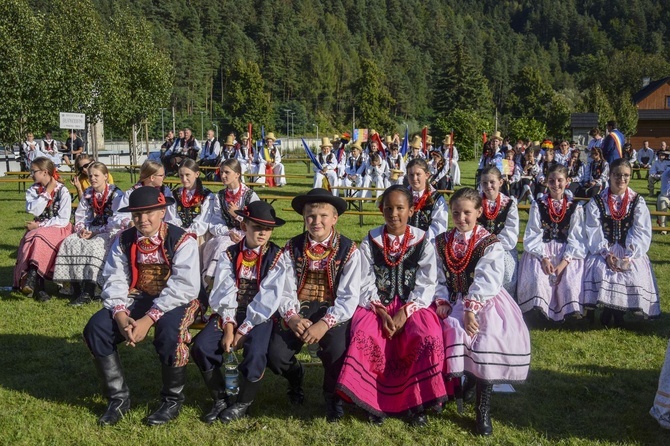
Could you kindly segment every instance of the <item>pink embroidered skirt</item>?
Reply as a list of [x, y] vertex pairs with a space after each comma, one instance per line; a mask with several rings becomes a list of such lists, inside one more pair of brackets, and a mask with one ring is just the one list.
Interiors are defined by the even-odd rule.
[[[407, 321], [402, 330], [391, 339], [385, 337], [381, 320], [372, 310], [359, 307], [353, 316], [351, 330], [351, 340], [337, 386], [338, 393], [347, 401], [351, 401], [369, 412], [378, 416], [391, 415], [400, 415], [430, 407], [446, 399], [446, 392], [442, 373], [444, 349], [439, 319], [432, 308], [417, 310]], [[401, 309], [402, 303], [397, 296], [387, 308], [388, 313], [392, 316]]]
[[456, 377], [468, 372], [480, 379], [492, 383], [522, 382], [526, 379], [530, 364], [530, 336], [519, 308], [506, 290], [502, 289], [497, 296], [487, 301], [477, 315], [480, 331], [471, 338], [463, 328], [463, 299], [458, 299], [450, 316], [443, 320], [445, 351], [445, 359], [444, 372], [446, 377]]
[[56, 257], [60, 246], [63, 240], [68, 236], [72, 234], [72, 225], [68, 223], [66, 227], [51, 226], [38, 228], [27, 232], [22, 239], [18, 248], [17, 259], [14, 271], [13, 282], [14, 288], [19, 287], [21, 278], [28, 270], [30, 266], [36, 266], [40, 276], [47, 279], [51, 279], [54, 269]]

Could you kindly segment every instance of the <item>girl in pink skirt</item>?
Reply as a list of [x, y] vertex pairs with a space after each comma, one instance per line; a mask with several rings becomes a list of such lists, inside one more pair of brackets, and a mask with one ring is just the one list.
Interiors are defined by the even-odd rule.
[[35, 217], [25, 225], [27, 230], [19, 245], [13, 280], [13, 288], [20, 289], [23, 294], [31, 296], [36, 292], [38, 301], [46, 301], [50, 299], [50, 295], [44, 291], [44, 280], [52, 278], [56, 258], [60, 245], [64, 239], [72, 233], [72, 226], [70, 222], [71, 210], [71, 197], [67, 188], [58, 181], [58, 175], [54, 163], [46, 157], [40, 157], [33, 160], [30, 166], [31, 174], [35, 182], [26, 192], [26, 211]]
[[548, 171], [546, 180], [548, 189], [548, 195], [540, 195], [536, 201], [532, 203], [523, 241], [524, 249], [519, 268], [517, 291], [517, 300], [521, 309], [525, 313], [536, 308], [549, 319], [555, 321], [563, 321], [567, 315], [573, 314], [582, 315], [583, 307], [582, 282], [586, 245], [583, 235], [584, 216], [583, 207], [573, 200], [571, 192], [566, 190], [569, 181], [567, 167], [556, 163]]
[[615, 326], [622, 326], [625, 310], [638, 311], [649, 317], [660, 316], [660, 307], [658, 287], [647, 253], [651, 243], [651, 223], [650, 214], [643, 197], [628, 187], [632, 171], [630, 163], [624, 159], [616, 159], [610, 166], [609, 186], [591, 200], [586, 207], [586, 233], [590, 254], [586, 262], [584, 278], [584, 304], [593, 307], [597, 304], [604, 306], [600, 321], [605, 325], [609, 325], [613, 317]]
[[436, 236], [435, 243], [438, 268], [438, 283], [436, 291], [437, 314], [443, 319], [445, 351], [444, 376], [448, 379], [467, 374], [471, 385], [476, 383], [476, 398], [477, 432], [482, 435], [492, 435], [492, 426], [489, 414], [493, 383], [523, 382], [526, 378], [530, 363], [530, 344], [529, 333], [517, 305], [503, 286], [504, 270], [504, 249], [496, 236], [477, 224], [477, 219], [482, 213], [482, 198], [473, 188], [463, 188], [454, 193], [449, 202], [454, 229]]
[[423, 230], [407, 225], [413, 210], [411, 192], [401, 185], [393, 185], [382, 194], [382, 208], [386, 224], [370, 231], [361, 244], [361, 303], [353, 316], [350, 335], [350, 343], [337, 386], [338, 391], [345, 400], [353, 402], [367, 411], [371, 422], [380, 425], [386, 416], [408, 415], [412, 425], [421, 426], [426, 425], [425, 409], [437, 405], [445, 399], [446, 393], [442, 372], [444, 357], [444, 347], [439, 319], [431, 306], [434, 296], [436, 279], [435, 250]]

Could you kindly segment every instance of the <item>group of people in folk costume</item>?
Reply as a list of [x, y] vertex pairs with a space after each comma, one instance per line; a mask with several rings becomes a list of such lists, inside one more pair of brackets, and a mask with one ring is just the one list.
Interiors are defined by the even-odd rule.
[[328, 186], [334, 195], [339, 195], [339, 189], [349, 189], [354, 196], [371, 197], [373, 190], [378, 198], [388, 186], [399, 184], [407, 185], [408, 166], [410, 161], [417, 158], [426, 160], [431, 178], [431, 185], [438, 190], [446, 190], [460, 184], [460, 168], [458, 164], [458, 150], [452, 143], [451, 136], [447, 135], [441, 147], [433, 148], [431, 135], [427, 136], [425, 148], [421, 137], [417, 135], [408, 144], [408, 153], [401, 153], [399, 136], [387, 136], [385, 143], [373, 136], [366, 142], [365, 149], [359, 141], [353, 141], [347, 146], [347, 140], [335, 137], [337, 147], [333, 147], [333, 142], [327, 137], [322, 138], [317, 159], [321, 168], [314, 166], [314, 187]]
[[[250, 183], [281, 187], [286, 185], [285, 168], [282, 162], [280, 147], [276, 143], [277, 139], [271, 131], [264, 139], [263, 147], [255, 147], [249, 136], [248, 132], [243, 133], [238, 143], [233, 133], [229, 134], [222, 145], [216, 138], [213, 130], [207, 130], [207, 140], [201, 143], [194, 137], [191, 130], [187, 128], [178, 133], [177, 137], [170, 131], [166, 137], [158, 157], [164, 165], [167, 174], [176, 174], [185, 159], [195, 160], [200, 167], [217, 167], [223, 160], [235, 159], [240, 163], [242, 174], [251, 174]], [[214, 170], [209, 170], [204, 175], [211, 180], [217, 177]], [[242, 176], [243, 183], [246, 177]]]
[[71, 165], [78, 156], [84, 152], [84, 142], [73, 129], [69, 133], [69, 137], [63, 142], [56, 141], [53, 137], [52, 131], [47, 130], [44, 137], [40, 140], [36, 140], [32, 132], [26, 133], [26, 140], [20, 144], [19, 155], [20, 162], [27, 167], [35, 158], [44, 157], [50, 159], [58, 169], [63, 164]]
[[[343, 417], [342, 400], [352, 402], [367, 410], [371, 423], [379, 424], [388, 416], [407, 416], [412, 424], [425, 425], [427, 411], [452, 395], [476, 398], [477, 432], [490, 436], [491, 383], [524, 381], [530, 362], [530, 341], [522, 313], [535, 309], [557, 322], [572, 314], [593, 317], [595, 306], [602, 306], [601, 323], [620, 327], [627, 309], [653, 318], [660, 314], [658, 287], [647, 254], [651, 240], [651, 220], [643, 198], [627, 186], [633, 173], [629, 161], [620, 158], [609, 164], [603, 187], [586, 205], [577, 204], [569, 188], [569, 168], [556, 162], [544, 171], [546, 191], [534, 199], [524, 235], [524, 253], [517, 267], [518, 212], [515, 198], [503, 193], [504, 175], [496, 166], [484, 165], [479, 174], [480, 192], [463, 187], [451, 196], [449, 206], [432, 181], [435, 174], [417, 146], [412, 144], [405, 168], [406, 185], [389, 185], [380, 197], [385, 224], [370, 231], [359, 247], [334, 228], [347, 203], [318, 187], [294, 199], [292, 206], [304, 219], [306, 232], [291, 239], [282, 251], [270, 242], [272, 229], [285, 223], [241, 181], [242, 165], [236, 157], [226, 158], [219, 166], [223, 189], [215, 194], [202, 186], [198, 163], [185, 158], [178, 169], [182, 185], [173, 192], [162, 184], [166, 172], [162, 164], [147, 160], [140, 170], [140, 182], [124, 193], [110, 183], [106, 165], [93, 162], [87, 168], [90, 186], [81, 193], [73, 228], [70, 222], [70, 193], [59, 181], [54, 163], [43, 156], [32, 161], [30, 171], [36, 183], [26, 191], [27, 211], [34, 216], [19, 247], [13, 286], [44, 301], [51, 297], [43, 290], [45, 279], [72, 281], [78, 287], [73, 306], [91, 301], [94, 284], [101, 284], [104, 308], [93, 316], [83, 331], [110, 402], [100, 424], [116, 424], [128, 410], [131, 402], [115, 344], [122, 342], [132, 346], [143, 340], [151, 326], [155, 326], [155, 344], [162, 366], [161, 406], [145, 420], [151, 425], [162, 424], [178, 416], [184, 398], [185, 368], [192, 352], [214, 402], [202, 420], [227, 422], [244, 416], [255, 399], [265, 367], [287, 379], [289, 401], [302, 404], [304, 369], [295, 356], [304, 343], [320, 345], [319, 356], [325, 368], [323, 390], [329, 422]], [[225, 393], [220, 369], [224, 352], [235, 347], [244, 348], [240, 394], [234, 403]], [[188, 329], [199, 311], [209, 305], [216, 312], [204, 330], [192, 341]], [[330, 141], [323, 140], [320, 163], [327, 166], [332, 155]], [[358, 164], [362, 150], [354, 141], [349, 158]], [[668, 416], [658, 395], [655, 416]], [[455, 228], [446, 230], [449, 213]], [[378, 152], [371, 146], [368, 160]]]

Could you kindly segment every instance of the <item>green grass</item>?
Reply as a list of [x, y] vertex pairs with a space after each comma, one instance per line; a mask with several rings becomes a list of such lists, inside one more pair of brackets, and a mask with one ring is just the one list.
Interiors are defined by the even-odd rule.
[[[321, 367], [307, 367], [306, 403], [297, 409], [288, 405], [284, 394], [285, 382], [268, 371], [259, 397], [252, 408], [252, 416], [227, 426], [206, 426], [197, 419], [209, 405], [208, 395], [195, 365], [189, 365], [186, 404], [178, 420], [160, 428], [145, 427], [140, 420], [157, 406], [160, 385], [158, 361], [149, 338], [135, 349], [119, 346], [133, 400], [130, 415], [114, 428], [98, 428], [95, 423], [105, 406], [90, 356], [80, 337], [87, 319], [100, 308], [99, 302], [75, 309], [67, 307], [67, 298], [56, 298], [42, 305], [17, 293], [0, 291], [0, 444], [211, 444], [422, 444], [670, 444], [670, 433], [661, 430], [648, 413], [653, 401], [670, 327], [668, 314], [655, 321], [629, 321], [626, 329], [605, 330], [597, 323], [591, 327], [584, 320], [555, 325], [535, 322], [531, 328], [532, 364], [527, 383], [516, 387], [518, 393], [493, 397], [494, 437], [487, 439], [473, 437], [474, 411], [467, 405], [465, 414], [459, 415], [451, 403], [442, 415], [432, 415], [428, 428], [417, 430], [398, 420], [388, 420], [382, 428], [368, 426], [361, 411], [348, 406], [346, 419], [334, 426], [325, 422], [320, 386], [322, 375]], [[11, 286], [11, 276], [24, 220], [24, 197], [13, 185], [0, 185], [2, 238], [0, 242], [0, 286]], [[650, 254], [663, 296], [667, 296], [668, 253], [669, 236], [655, 235]], [[290, 200], [274, 202], [279, 215], [289, 223], [275, 231], [273, 239], [280, 245], [303, 229], [300, 217], [282, 209], [290, 207]], [[366, 226], [360, 229], [357, 217], [344, 215], [337, 224], [341, 232], [359, 242], [374, 225], [383, 223], [381, 217], [365, 217]], [[312, 182], [306, 179], [293, 185], [265, 192], [290, 195], [308, 190]], [[474, 178], [475, 164], [462, 162], [463, 179]], [[128, 174], [114, 172], [121, 187], [130, 186]], [[305, 173], [303, 163], [286, 165], [289, 173]], [[633, 188], [646, 192], [645, 182], [633, 179]], [[662, 300], [663, 311], [668, 312], [668, 304]]]

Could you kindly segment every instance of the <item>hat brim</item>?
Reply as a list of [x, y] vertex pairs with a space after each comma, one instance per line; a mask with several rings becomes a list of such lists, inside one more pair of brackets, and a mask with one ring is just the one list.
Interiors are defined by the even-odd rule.
[[175, 199], [171, 197], [165, 197], [165, 204], [157, 204], [139, 207], [134, 207], [128, 206], [118, 209], [117, 213], [118, 212], [124, 213], [128, 213], [146, 211], [161, 209], [166, 207], [175, 203]]
[[347, 209], [347, 202], [341, 198], [329, 194], [327, 195], [323, 195], [300, 195], [295, 197], [292, 201], [292, 207], [298, 214], [303, 215], [305, 205], [315, 203], [327, 203], [334, 206], [339, 216], [345, 213]]
[[248, 220], [266, 227], [273, 227], [271, 228], [282, 226], [286, 223], [283, 219], [276, 217], [272, 220], [266, 220], [258, 218], [252, 217], [246, 214], [241, 210], [236, 210], [235, 213], [243, 218], [245, 221]]

